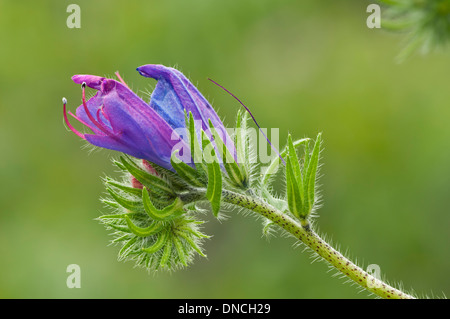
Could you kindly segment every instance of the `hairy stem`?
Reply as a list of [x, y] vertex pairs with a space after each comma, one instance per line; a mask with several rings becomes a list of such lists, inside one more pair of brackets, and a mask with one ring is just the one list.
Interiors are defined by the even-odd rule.
[[332, 247], [315, 233], [310, 227], [306, 220], [301, 222], [294, 219], [256, 197], [252, 197], [227, 190], [223, 190], [222, 195], [222, 199], [226, 202], [251, 210], [267, 218], [294, 236], [315, 252], [343, 274], [364, 288], [380, 297], [387, 299], [413, 299], [414, 297], [403, 292], [391, 286], [368, 273], [348, 259]]

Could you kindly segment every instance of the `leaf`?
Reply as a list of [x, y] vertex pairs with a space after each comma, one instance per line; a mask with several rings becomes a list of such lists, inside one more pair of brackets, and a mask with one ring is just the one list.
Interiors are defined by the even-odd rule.
[[164, 232], [160, 232], [157, 239], [154, 244], [146, 248], [142, 248], [142, 252], [143, 251], [147, 253], [152, 254], [163, 248], [166, 243], [169, 236], [169, 232], [167, 231], [162, 231]]
[[294, 175], [297, 181], [301, 181], [302, 179], [302, 175], [300, 167], [300, 163], [293, 143], [291, 135], [289, 133], [288, 138], [288, 150], [289, 158], [290, 158]]
[[[247, 113], [239, 109], [237, 115], [236, 127], [235, 138], [235, 143], [237, 155], [238, 162], [241, 169], [246, 169], [246, 164], [249, 160], [249, 154], [247, 134]], [[243, 172], [244, 177], [249, 173]]]
[[[276, 171], [277, 171], [281, 161], [279, 157], [275, 157], [271, 162], [265, 171], [262, 177], [262, 183], [263, 185], [267, 185], [269, 181], [272, 174], [276, 173]], [[297, 147], [309, 141], [311, 139], [307, 138], [302, 138], [304, 139], [297, 140], [293, 142], [294, 147]], [[288, 151], [288, 149], [286, 148], [280, 153], [282, 157], [285, 157]]]
[[127, 253], [127, 252], [133, 245], [137, 240], [137, 237], [133, 237], [124, 244], [117, 255], [121, 256]]
[[[222, 189], [222, 173], [221, 168], [215, 153], [214, 149], [210, 140], [206, 138], [203, 146], [203, 151], [210, 149], [210, 154], [211, 158], [206, 161], [208, 179], [206, 195], [207, 199], [210, 201], [212, 208], [213, 214], [217, 217], [220, 209]], [[204, 134], [203, 130], [201, 134]]]
[[161, 257], [160, 264], [160, 266], [166, 266], [171, 256], [173, 243], [172, 242], [170, 234], [169, 234], [166, 245], [164, 247], [163, 253]]
[[198, 171], [182, 161], [179, 160], [176, 156], [179, 150], [175, 150], [172, 154], [171, 159], [171, 164], [174, 169], [175, 169], [179, 176], [180, 177], [189, 184], [196, 187], [202, 187], [206, 184], [202, 182], [203, 178], [203, 177]]
[[191, 156], [194, 162], [196, 168], [200, 175], [206, 175], [206, 168], [204, 167], [203, 160], [202, 149], [199, 142], [198, 138], [204, 136], [201, 134], [198, 136], [192, 112], [189, 112], [189, 121], [185, 113], [186, 125], [189, 129], [189, 137]]
[[148, 190], [145, 188], [142, 194], [142, 200], [144, 208], [149, 217], [155, 220], [162, 221], [166, 221], [171, 220], [179, 216], [184, 213], [183, 207], [183, 203], [178, 196], [171, 204], [160, 210], [155, 207], [150, 199]]
[[109, 193], [118, 204], [125, 208], [129, 210], [135, 211], [136, 210], [141, 210], [143, 209], [142, 202], [138, 200], [134, 201], [126, 198], [113, 191], [110, 187], [107, 187], [107, 190]]
[[141, 197], [142, 190], [140, 188], [136, 188], [128, 186], [125, 185], [108, 178], [106, 181], [106, 183], [119, 189], [127, 193]]
[[214, 138], [215, 143], [221, 159], [222, 159], [222, 163], [226, 171], [231, 184], [239, 188], [246, 188], [247, 183], [246, 179], [242, 173], [240, 168], [236, 162], [234, 156], [230, 152], [227, 146], [223, 141], [221, 137], [216, 128], [212, 124], [211, 120], [209, 120], [210, 129]]
[[187, 266], [186, 255], [185, 251], [180, 241], [176, 236], [172, 236], [172, 240], [174, 245], [176, 249], [181, 263], [185, 266]]
[[198, 246], [190, 236], [184, 232], [177, 230], [176, 229], [175, 233], [184, 239], [192, 248], [198, 252], [201, 256], [206, 257], [206, 256], [201, 250]]
[[315, 199], [315, 184], [317, 176], [317, 172], [319, 167], [318, 164], [320, 155], [321, 139], [321, 133], [319, 133], [316, 139], [314, 147], [311, 156], [306, 174], [307, 174], [308, 180], [307, 198], [309, 203], [309, 208], [311, 209], [313, 207]]
[[136, 163], [131, 163], [124, 158], [120, 157], [123, 165], [136, 179], [144, 185], [151, 189], [152, 191], [173, 194], [172, 190], [169, 184], [165, 181], [158, 177], [153, 175], [146, 172], [135, 164]]
[[163, 227], [162, 223], [156, 222], [152, 222], [151, 225], [145, 228], [142, 228], [135, 225], [128, 216], [124, 216], [130, 231], [137, 236], [142, 237], [147, 237], [156, 233], [160, 231]]
[[107, 215], [103, 215], [97, 218], [100, 219], [112, 219], [125, 218], [123, 217], [135, 214], [134, 212], [131, 212], [127, 213], [113, 214]]
[[286, 180], [287, 194], [289, 210], [294, 216], [299, 217], [302, 213], [302, 197], [299, 190], [298, 183], [293, 170], [290, 155], [287, 155], [286, 166]]

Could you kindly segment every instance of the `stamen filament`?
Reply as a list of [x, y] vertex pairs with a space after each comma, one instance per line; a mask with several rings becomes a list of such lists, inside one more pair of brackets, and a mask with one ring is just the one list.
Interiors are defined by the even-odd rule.
[[104, 134], [108, 135], [112, 135], [112, 134], [107, 126], [102, 123], [99, 123], [93, 116], [90, 112], [87, 106], [85, 95], [85, 88], [86, 84], [84, 81], [82, 84], [82, 100], [85, 112], [93, 124], [101, 130]]
[[257, 122], [255, 118], [249, 109], [243, 103], [243, 102], [228, 90], [224, 87], [213, 80], [209, 78], [207, 79], [209, 80], [221, 88], [229, 94], [239, 102], [246, 110], [250, 115], [257, 126], [272, 148], [278, 155], [284, 165], [286, 165], [285, 160], [284, 160], [279, 152], [273, 145], [270, 141]]
[[62, 99], [63, 103], [63, 112], [64, 120], [66, 124], [72, 132], [73, 132], [79, 137], [83, 139], [85, 139], [84, 134], [81, 133], [74, 128], [70, 123], [68, 119], [67, 114], [66, 106], [67, 102], [66, 98], [64, 98]]

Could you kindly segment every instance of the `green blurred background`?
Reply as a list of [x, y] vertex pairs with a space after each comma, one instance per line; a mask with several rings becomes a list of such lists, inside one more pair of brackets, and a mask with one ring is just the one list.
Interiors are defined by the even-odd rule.
[[[206, 79], [212, 78], [224, 85], [251, 107], [261, 126], [280, 128], [281, 141], [285, 141], [288, 131], [298, 138], [323, 132], [324, 144], [322, 178], [323, 207], [319, 211], [318, 227], [333, 242], [364, 265], [378, 264], [389, 282], [397, 282], [421, 295], [450, 294], [449, 208], [450, 204], [450, 127], [449, 52], [412, 57], [399, 65], [394, 59], [402, 47], [403, 36], [366, 28], [368, 1], [265, 0], [76, 1], [81, 8], [81, 29], [69, 29], [66, 25], [68, 1], [10, 1], [0, 0], [0, 298], [368, 298], [367, 294], [331, 275], [325, 263], [312, 263], [309, 254], [294, 246], [291, 238], [262, 239], [260, 221], [230, 212], [228, 221], [220, 223], [208, 215], [205, 232], [214, 236], [205, 244], [208, 259], [198, 259], [188, 270], [150, 275], [128, 263], [117, 262], [117, 247], [107, 246], [110, 238], [106, 230], [94, 220], [104, 208], [98, 199], [105, 192], [100, 177], [106, 174], [117, 174], [110, 160], [116, 153], [103, 150], [93, 152], [63, 124], [61, 97], [66, 96], [72, 111], [81, 103], [80, 87], [71, 81], [72, 74], [112, 75], [118, 69], [128, 83], [139, 92], [150, 90], [156, 81], [140, 77], [134, 69], [142, 64], [157, 63], [179, 67], [211, 101], [228, 126], [232, 126], [238, 103]], [[74, 263], [81, 266], [81, 289], [69, 289], [66, 285], [66, 266]]]

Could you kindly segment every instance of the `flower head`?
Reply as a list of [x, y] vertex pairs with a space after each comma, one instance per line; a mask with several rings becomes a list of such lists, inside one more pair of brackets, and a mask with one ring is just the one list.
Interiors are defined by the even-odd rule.
[[[120, 81], [92, 75], [76, 75], [71, 78], [75, 83], [82, 84], [82, 97], [83, 103], [77, 108], [76, 114], [68, 113], [91, 130], [92, 134], [80, 133], [70, 124], [67, 117], [66, 102], [64, 98], [64, 118], [67, 125], [73, 132], [93, 145], [104, 148], [119, 151], [141, 159], [144, 159], [171, 170], [170, 158], [173, 151], [178, 150], [180, 155], [189, 150], [186, 137], [180, 135], [178, 129], [185, 128], [185, 112], [191, 112], [195, 121], [201, 122], [201, 129], [209, 133], [209, 120], [220, 133], [226, 145], [233, 145], [231, 140], [218, 116], [209, 103], [184, 75], [177, 70], [160, 65], [144, 65], [137, 69], [141, 75], [159, 80], [151, 96], [150, 103], [146, 103], [130, 89], [117, 74]], [[85, 93], [85, 86], [98, 90], [96, 94], [86, 102]]]

